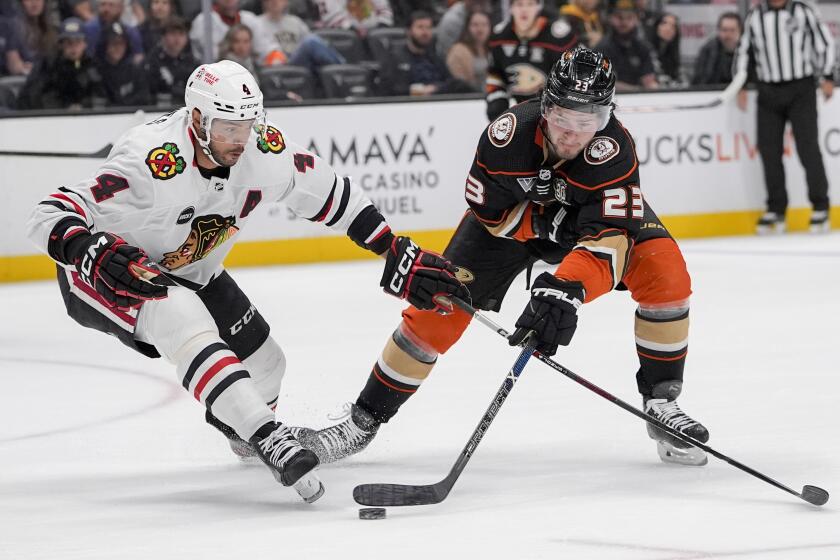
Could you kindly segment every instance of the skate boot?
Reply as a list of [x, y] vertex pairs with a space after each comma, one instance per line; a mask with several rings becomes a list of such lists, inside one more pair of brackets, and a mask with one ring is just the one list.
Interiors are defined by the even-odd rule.
[[785, 219], [785, 215], [767, 211], [763, 214], [759, 220], [756, 227], [756, 233], [759, 235], [784, 234], [786, 228]]
[[347, 457], [363, 450], [372, 440], [378, 431], [380, 423], [365, 410], [355, 404], [349, 404], [346, 408], [345, 419], [338, 424], [321, 430], [314, 430], [307, 428], [294, 427], [290, 428], [302, 446], [314, 452], [318, 457], [321, 463], [331, 463]]
[[264, 425], [250, 440], [251, 445], [258, 455], [271, 471], [276, 480], [284, 486], [292, 486], [307, 503], [312, 503], [321, 497], [325, 489], [314, 471], [319, 463], [318, 458], [313, 452], [303, 448], [284, 424], [276, 422]]
[[232, 428], [214, 416], [208, 408], [205, 415], [206, 422], [221, 432], [226, 437], [233, 452], [243, 463], [250, 464], [259, 464], [259, 456], [253, 446], [248, 442], [239, 437]]
[[[644, 411], [649, 415], [659, 420], [665, 424], [703, 443], [707, 442], [709, 438], [709, 432], [704, 426], [684, 413], [675, 400], [681, 392], [682, 382], [678, 381], [665, 381], [654, 386], [651, 395], [643, 395]], [[651, 424], [647, 424], [648, 435], [657, 442], [658, 454], [663, 462], [695, 466], [705, 465], [708, 461], [705, 452], [680, 440], [661, 429]]]
[[827, 233], [830, 229], [830, 220], [828, 210], [822, 210], [818, 211], [816, 210], [812, 212], [809, 225], [809, 231], [814, 234]]

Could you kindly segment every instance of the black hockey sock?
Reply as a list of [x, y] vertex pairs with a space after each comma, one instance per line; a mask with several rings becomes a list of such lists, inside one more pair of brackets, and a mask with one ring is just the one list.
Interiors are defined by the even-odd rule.
[[379, 422], [384, 423], [389, 421], [397, 412], [402, 405], [415, 393], [419, 386], [401, 382], [384, 373], [379, 363], [375, 363], [366, 384], [355, 403], [368, 412]]

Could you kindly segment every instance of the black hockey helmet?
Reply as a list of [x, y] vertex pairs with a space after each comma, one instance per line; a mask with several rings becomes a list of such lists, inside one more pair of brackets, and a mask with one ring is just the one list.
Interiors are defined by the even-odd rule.
[[555, 106], [585, 113], [593, 113], [601, 116], [599, 129], [605, 127], [611, 113], [615, 90], [616, 78], [611, 61], [600, 53], [579, 45], [575, 49], [565, 52], [551, 69], [541, 100], [541, 108], [544, 118], [548, 119], [551, 108]]

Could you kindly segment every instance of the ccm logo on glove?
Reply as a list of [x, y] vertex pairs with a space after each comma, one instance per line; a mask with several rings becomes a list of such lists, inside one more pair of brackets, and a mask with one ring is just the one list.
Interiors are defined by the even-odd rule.
[[413, 241], [409, 240], [407, 246], [404, 250], [403, 256], [391, 280], [390, 286], [394, 293], [401, 293], [405, 280], [405, 276], [411, 271], [417, 256], [417, 251], [419, 248]]

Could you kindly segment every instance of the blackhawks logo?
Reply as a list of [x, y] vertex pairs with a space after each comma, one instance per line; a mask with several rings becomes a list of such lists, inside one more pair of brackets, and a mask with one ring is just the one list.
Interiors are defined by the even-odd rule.
[[272, 153], [277, 154], [282, 152], [285, 148], [285, 142], [283, 137], [279, 130], [272, 126], [268, 126], [260, 125], [257, 137], [257, 146], [260, 151], [264, 153]]
[[178, 156], [179, 150], [175, 143], [167, 142], [163, 146], [152, 149], [147, 156], [146, 162], [154, 178], [162, 180], [167, 180], [184, 171], [186, 163], [183, 157]]
[[236, 220], [231, 216], [226, 217], [216, 214], [196, 217], [191, 224], [191, 230], [186, 239], [178, 249], [164, 254], [160, 264], [170, 271], [175, 270], [204, 258], [212, 251], [224, 243], [240, 230], [235, 224]]

